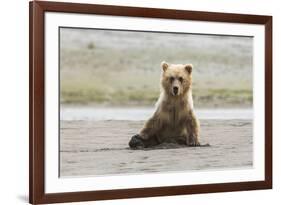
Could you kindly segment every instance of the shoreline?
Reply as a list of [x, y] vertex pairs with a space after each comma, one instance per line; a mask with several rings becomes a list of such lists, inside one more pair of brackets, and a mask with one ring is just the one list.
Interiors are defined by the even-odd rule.
[[[155, 107], [108, 107], [80, 106], [68, 106], [66, 107], [61, 107], [60, 112], [60, 120], [64, 121], [81, 120], [93, 121], [116, 120], [120, 120], [141, 121], [145, 121], [155, 112]], [[220, 119], [225, 120], [238, 119], [242, 119], [253, 120], [253, 108], [224, 108], [204, 109], [199, 108], [194, 110], [196, 115], [199, 120], [206, 119], [214, 119], [212, 120]]]

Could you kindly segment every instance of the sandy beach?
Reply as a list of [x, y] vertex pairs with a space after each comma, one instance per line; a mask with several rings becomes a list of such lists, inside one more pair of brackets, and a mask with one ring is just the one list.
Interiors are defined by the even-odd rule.
[[162, 172], [205, 170], [238, 169], [247, 167], [251, 168], [253, 164], [252, 135], [252, 120], [248, 119], [240, 119], [222, 120], [206, 119], [201, 121], [201, 144], [209, 143], [210, 147], [189, 147], [172, 144], [163, 144], [153, 149], [137, 150], [133, 150], [129, 149], [128, 144], [129, 139], [141, 129], [144, 121], [114, 120], [105, 120], [101, 121], [87, 120], [67, 120], [61, 121], [60, 146], [60, 177], [75, 176], [112, 175], [135, 173]]

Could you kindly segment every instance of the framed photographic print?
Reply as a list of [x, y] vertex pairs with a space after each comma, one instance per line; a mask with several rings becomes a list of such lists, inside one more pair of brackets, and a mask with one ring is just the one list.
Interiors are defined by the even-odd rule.
[[267, 16], [161, 9], [112, 6], [56, 2], [34, 1], [30, 3], [30, 204], [145, 197], [262, 189], [270, 189], [272, 185], [272, 16]]

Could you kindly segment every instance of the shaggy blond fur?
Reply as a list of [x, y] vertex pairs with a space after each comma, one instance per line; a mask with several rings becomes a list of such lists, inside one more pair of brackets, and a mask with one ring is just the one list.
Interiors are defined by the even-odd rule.
[[[161, 91], [160, 96], [156, 104], [156, 110], [151, 118], [147, 121], [137, 137], [142, 141], [144, 147], [147, 147], [168, 141], [173, 141], [186, 144], [190, 146], [199, 146], [199, 135], [200, 127], [199, 122], [194, 114], [192, 92], [192, 65], [188, 64], [184, 65], [180, 64], [169, 64], [165, 62], [162, 62], [161, 67], [162, 67], [161, 82]], [[130, 141], [130, 147], [139, 146]]]

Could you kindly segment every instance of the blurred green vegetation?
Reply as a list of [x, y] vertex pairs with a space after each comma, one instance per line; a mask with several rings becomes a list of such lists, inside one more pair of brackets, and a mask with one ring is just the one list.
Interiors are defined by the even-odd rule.
[[[173, 63], [191, 63], [194, 65], [193, 76], [193, 95], [196, 107], [222, 107], [229, 106], [233, 107], [242, 106], [252, 106], [252, 38], [185, 35], [146, 33], [139, 32], [135, 34], [131, 32], [66, 29], [61, 31], [60, 72], [61, 103], [70, 104], [103, 104], [124, 106], [131, 105], [151, 105], [155, 103], [159, 95], [160, 64], [163, 60]], [[166, 43], [162, 39], [169, 39]]]

